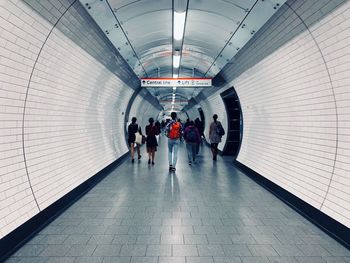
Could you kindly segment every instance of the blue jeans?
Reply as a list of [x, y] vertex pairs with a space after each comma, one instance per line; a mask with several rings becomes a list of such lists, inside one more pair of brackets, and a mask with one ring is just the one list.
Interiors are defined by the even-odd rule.
[[176, 165], [177, 159], [177, 155], [179, 143], [179, 139], [170, 139], [169, 137], [168, 142], [168, 154], [169, 166], [171, 166], [175, 167]]
[[188, 161], [191, 162], [193, 161], [194, 163], [197, 149], [197, 143], [186, 143], [187, 152], [188, 156]]

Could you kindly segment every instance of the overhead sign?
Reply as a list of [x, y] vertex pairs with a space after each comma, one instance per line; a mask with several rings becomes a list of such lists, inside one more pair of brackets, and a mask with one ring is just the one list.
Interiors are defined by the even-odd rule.
[[212, 79], [210, 78], [142, 78], [141, 81], [141, 87], [194, 87], [211, 87], [212, 85]]

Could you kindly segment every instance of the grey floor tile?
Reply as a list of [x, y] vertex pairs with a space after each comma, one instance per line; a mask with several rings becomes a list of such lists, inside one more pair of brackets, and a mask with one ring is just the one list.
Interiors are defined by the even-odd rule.
[[277, 256], [280, 254], [277, 254], [276, 250], [270, 245], [264, 245], [254, 244], [252, 245], [248, 245], [248, 247], [251, 252], [253, 256]]
[[88, 242], [88, 244], [111, 244], [115, 236], [113, 235], [92, 235]]
[[41, 262], [50, 263], [74, 263], [76, 259], [75, 257], [32, 257], [34, 258], [28, 257], [30, 258], [25, 258], [20, 262], [31, 263], [43, 263]]
[[163, 244], [184, 244], [184, 235], [161, 235], [160, 243]]
[[137, 237], [136, 244], [160, 244], [160, 239], [161, 235], [138, 235]]
[[280, 240], [273, 234], [266, 235], [258, 234], [254, 233], [253, 235], [252, 233], [253, 238], [255, 239], [257, 244], [281, 244]]
[[233, 244], [257, 244], [256, 240], [252, 237], [254, 236], [250, 234], [231, 234], [230, 237], [232, 241]]
[[212, 235], [208, 234], [207, 237], [209, 244], [232, 244], [232, 241], [229, 235], [227, 234], [228, 235], [223, 234], [219, 235]]
[[158, 257], [132, 257], [131, 259], [131, 263], [157, 263], [158, 261]]
[[111, 225], [113, 226], [108, 226], [104, 232], [102, 233], [95, 233], [98, 234], [111, 234], [109, 235], [114, 234], [128, 234], [129, 228], [129, 226], [123, 226], [115, 225]]
[[73, 262], [76, 263], [102, 263], [103, 259], [103, 257], [77, 257], [75, 261]]
[[297, 256], [302, 256], [304, 255], [302, 251], [295, 245], [272, 245], [275, 250], [278, 254], [280, 256], [290, 257]]
[[281, 257], [277, 256], [279, 257], [268, 257], [269, 261], [272, 263], [298, 263], [298, 261], [293, 257], [292, 256], [288, 257], [283, 257], [283, 256]]
[[28, 242], [28, 244], [63, 244], [66, 238], [67, 240], [68, 236], [69, 235], [59, 235], [54, 234], [50, 235], [39, 235]]
[[146, 254], [146, 250], [147, 246], [145, 245], [123, 245], [120, 252], [120, 256], [145, 256]]
[[97, 245], [97, 246], [93, 254], [94, 257], [110, 257], [119, 256], [121, 248], [121, 246], [119, 245], [105, 245], [101, 244], [103, 245]]
[[47, 257], [57, 257], [64, 256], [68, 251], [71, 247], [71, 245], [48, 245], [45, 250], [43, 250], [40, 254], [40, 256]]
[[242, 259], [241, 261], [240, 257], [215, 257], [213, 258], [215, 263], [242, 263]]
[[212, 226], [194, 226], [194, 233], [196, 234], [200, 234], [215, 235], [216, 233], [215, 228]]
[[213, 257], [186, 257], [187, 263], [213, 263], [214, 261]]
[[198, 251], [196, 245], [172, 245], [173, 251], [173, 256], [177, 257], [186, 256], [198, 256]]
[[208, 241], [206, 235], [184, 235], [184, 240], [186, 245], [194, 245], [198, 244], [199, 245], [208, 244]]
[[267, 257], [241, 257], [242, 262], [245, 263], [270, 263], [270, 262]]
[[67, 252], [65, 256], [69, 256], [84, 257], [92, 256], [92, 255], [95, 250], [97, 246], [98, 245], [72, 245], [72, 246], [68, 252]]
[[172, 226], [172, 233], [173, 235], [190, 234], [194, 234], [194, 227], [192, 226]]
[[327, 263], [350, 263], [350, 257], [323, 257], [323, 259], [325, 259]]
[[[180, 160], [186, 153], [184, 148], [180, 145], [178, 169], [175, 174], [169, 175], [167, 171], [166, 152], [166, 143], [159, 147], [156, 166], [149, 170], [143, 158], [140, 163], [133, 165], [129, 162], [124, 163], [92, 189], [18, 251], [9, 261], [32, 262], [91, 262], [136, 262], [179, 263], [206, 262], [266, 262], [266, 258], [273, 263], [319, 262], [337, 263], [349, 262], [350, 252], [296, 212], [233, 167], [230, 158], [221, 156], [215, 167], [210, 161], [210, 152], [206, 147], [198, 157], [198, 163], [192, 168]], [[92, 257], [85, 257], [91, 253], [95, 245]]]
[[91, 239], [91, 235], [69, 235], [68, 238], [65, 239], [64, 244], [87, 244], [87, 242]]
[[172, 249], [171, 245], [148, 245], [147, 248], [146, 252], [146, 256], [166, 256], [171, 256], [172, 254]]
[[202, 220], [199, 218], [182, 218], [181, 221], [181, 225], [187, 226], [202, 225]]
[[330, 252], [329, 252], [320, 245], [316, 244], [308, 245], [310, 244], [305, 244], [301, 245], [297, 245], [298, 248], [302, 251], [303, 255], [308, 256], [329, 256], [331, 255]]
[[336, 242], [329, 245], [320, 245], [324, 248], [329, 252], [330, 252], [332, 256], [341, 256], [350, 257], [350, 250], [347, 249], [338, 243]]
[[296, 262], [303, 263], [326, 263], [326, 259], [325, 261], [322, 257], [315, 257], [317, 256], [311, 257], [313, 256], [309, 256], [305, 257], [296, 257], [294, 258], [298, 261]]
[[229, 257], [246, 256], [252, 256], [252, 254], [248, 248], [248, 246], [246, 245], [238, 245], [234, 244], [236, 245], [224, 245], [222, 246], [224, 251], [225, 255]]
[[159, 262], [157, 263], [186, 263], [186, 257], [159, 257]]
[[64, 230], [65, 230], [67, 226], [48, 225], [47, 227], [46, 227], [41, 231], [40, 232], [41, 235], [60, 234], [62, 234]]
[[237, 234], [238, 232], [236, 227], [234, 226], [214, 226], [216, 234], [220, 235], [222, 234], [226, 235], [227, 234]]
[[150, 231], [151, 227], [149, 226], [130, 226], [128, 231], [128, 235], [129, 234], [143, 235], [150, 234]]
[[110, 256], [112, 257], [104, 257], [103, 259], [103, 263], [130, 263], [131, 261], [131, 257], [116, 257]]
[[297, 244], [295, 245], [302, 244], [313, 244], [311, 243], [305, 242], [300, 236], [296, 235], [291, 235], [275, 234], [276, 238], [280, 241], [280, 243], [285, 245], [290, 244]]
[[211, 244], [207, 245], [197, 245], [198, 251], [199, 256], [204, 257], [221, 257], [225, 256], [225, 254], [223, 248], [222, 249], [221, 245], [214, 245]]
[[181, 220], [181, 218], [162, 218], [162, 225], [165, 226], [180, 226], [182, 225]]
[[112, 244], [124, 245], [125, 244], [136, 244], [137, 236], [138, 235], [115, 235], [112, 241]]
[[164, 235], [168, 234], [168, 235], [172, 234], [172, 227], [170, 226], [151, 226], [151, 229], [150, 234], [159, 234]]

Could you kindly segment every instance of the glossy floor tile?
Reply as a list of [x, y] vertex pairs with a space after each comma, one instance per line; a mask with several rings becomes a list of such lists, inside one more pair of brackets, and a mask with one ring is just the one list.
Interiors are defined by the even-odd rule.
[[342, 246], [270, 193], [232, 166], [230, 157], [219, 157], [216, 162], [212, 162], [210, 149], [206, 147], [201, 148], [196, 164], [189, 165], [184, 143], [180, 148], [176, 172], [169, 173], [168, 168], [166, 138], [162, 136], [154, 165], [147, 165], [148, 159], [143, 146], [141, 160], [132, 164], [129, 159], [115, 170], [13, 255], [7, 262], [125, 262], [130, 263], [143, 262], [165, 263], [274, 262], [350, 262], [350, 251]]

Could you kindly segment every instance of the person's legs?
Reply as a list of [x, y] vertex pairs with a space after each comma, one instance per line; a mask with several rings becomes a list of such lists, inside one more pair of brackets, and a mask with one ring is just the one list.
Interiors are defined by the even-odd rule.
[[215, 153], [215, 148], [214, 143], [211, 143], [211, 148], [212, 156], [214, 159]]
[[152, 152], [151, 156], [152, 158], [152, 164], [154, 164], [155, 154], [155, 149], [153, 149]]
[[192, 145], [190, 143], [186, 143], [186, 147], [187, 151], [188, 159], [189, 164], [191, 164], [192, 160]]
[[197, 143], [193, 143], [191, 146], [193, 147], [191, 147], [192, 153], [192, 159], [194, 163], [195, 161], [195, 159], [197, 151], [198, 144]]
[[173, 168], [175, 168], [177, 161], [177, 154], [178, 150], [179, 140], [174, 140], [173, 151]]
[[217, 158], [218, 149], [218, 145], [216, 142], [214, 145], [214, 151], [213, 160], [215, 160], [216, 162]]
[[140, 150], [140, 145], [137, 145], [137, 149], [138, 159], [142, 158], [141, 157]]
[[131, 143], [130, 146], [130, 150], [132, 162], [134, 159], [134, 143]]
[[151, 154], [151, 148], [149, 147], [147, 147], [148, 159], [149, 157], [148, 164], [152, 163], [151, 162], [151, 156], [152, 152]]
[[173, 163], [172, 159], [173, 147], [173, 141], [170, 139], [168, 139], [168, 155], [169, 167], [172, 167]]

